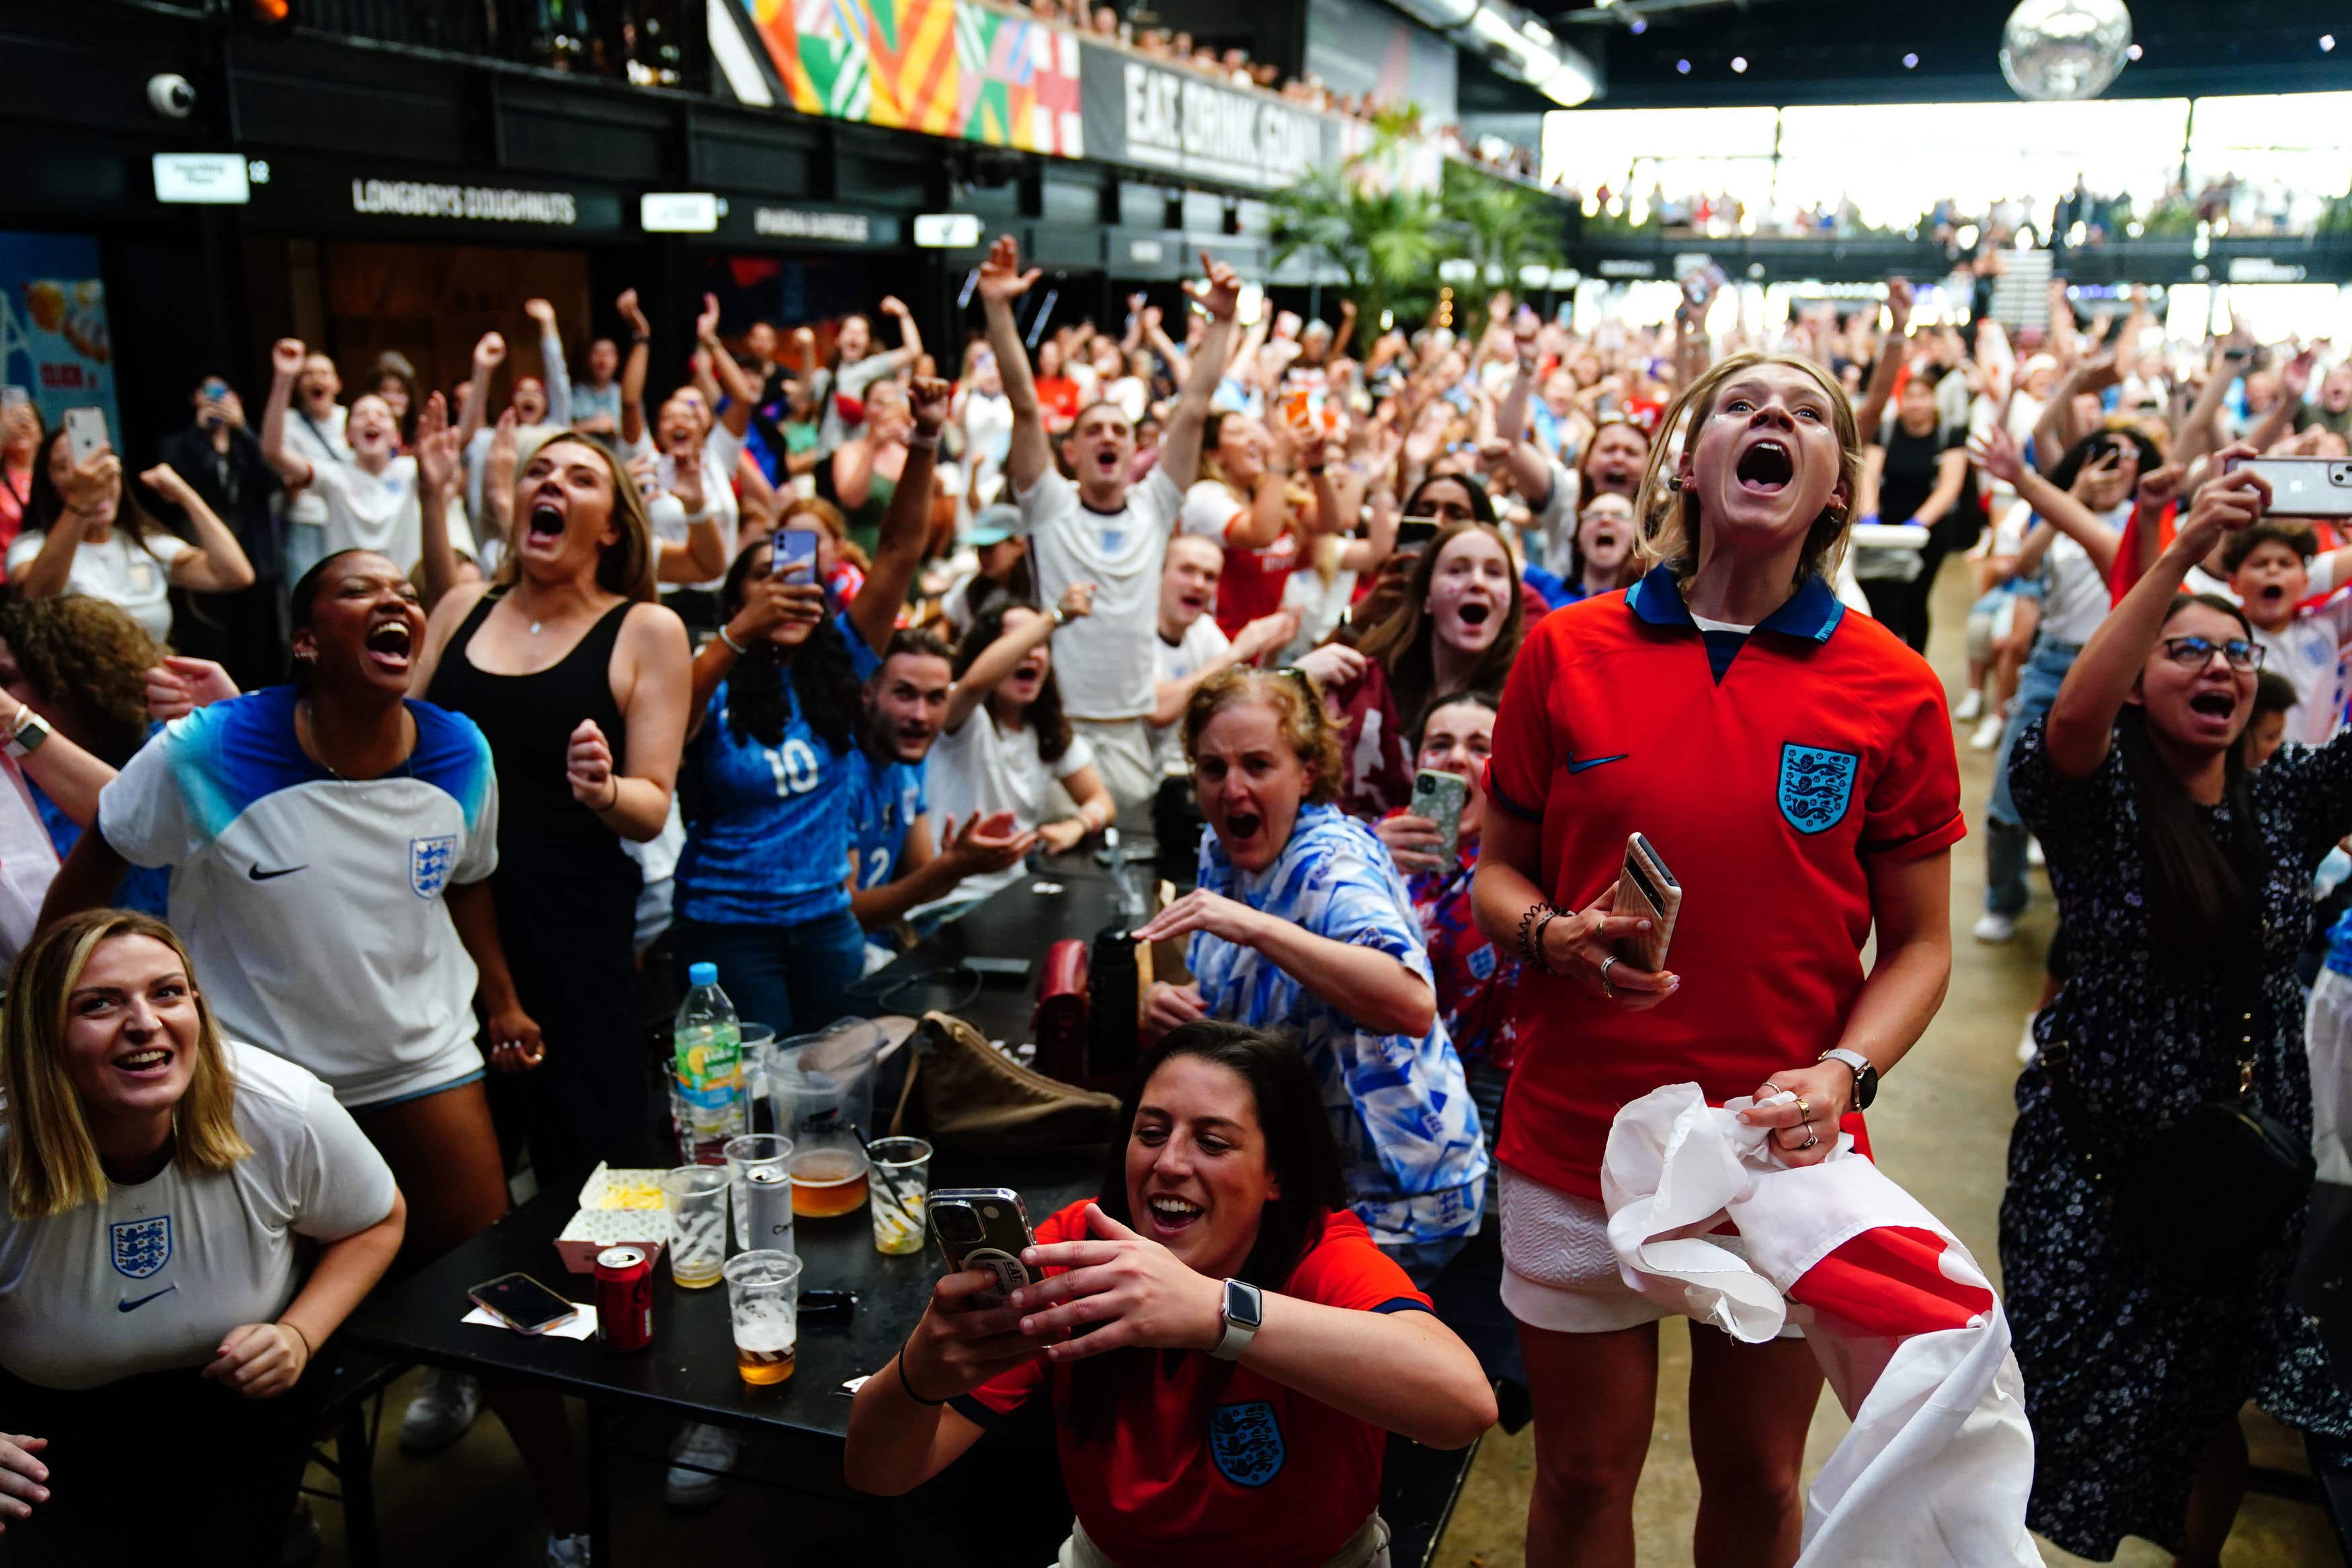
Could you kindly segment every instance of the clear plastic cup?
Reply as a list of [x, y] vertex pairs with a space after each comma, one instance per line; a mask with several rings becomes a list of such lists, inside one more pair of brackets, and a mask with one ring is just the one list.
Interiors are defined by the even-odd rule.
[[727, 1250], [729, 1174], [724, 1166], [688, 1165], [668, 1171], [661, 1179], [669, 1221], [669, 1253], [674, 1282], [684, 1289], [706, 1289], [719, 1282]]
[[723, 1272], [728, 1287], [731, 1329], [740, 1378], [749, 1385], [764, 1385], [788, 1382], [795, 1370], [798, 1291], [803, 1261], [792, 1253], [769, 1249], [740, 1252], [724, 1264]]
[[869, 1197], [876, 1248], [887, 1256], [919, 1253], [924, 1248], [929, 1166], [933, 1154], [932, 1146], [921, 1138], [896, 1136], [873, 1140], [867, 1146], [871, 1156]]
[[[755, 1240], [751, 1232], [754, 1202], [751, 1174], [754, 1168], [772, 1169], [778, 1178], [788, 1180], [787, 1163], [794, 1148], [791, 1139], [770, 1134], [749, 1134], [729, 1139], [722, 1148], [730, 1181], [735, 1248], [740, 1251], [773, 1246], [766, 1236]], [[786, 1200], [782, 1207], [789, 1218], [789, 1185], [777, 1195]]]
[[866, 1199], [869, 1161], [856, 1144], [830, 1144], [814, 1147], [799, 1145], [789, 1160], [794, 1215], [808, 1218], [830, 1218], [852, 1213]]

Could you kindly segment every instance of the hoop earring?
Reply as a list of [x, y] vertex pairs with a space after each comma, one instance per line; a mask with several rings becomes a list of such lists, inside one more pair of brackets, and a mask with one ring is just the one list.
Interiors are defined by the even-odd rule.
[[1664, 479], [1664, 486], [1670, 491], [1678, 492], [1684, 488], [1682, 477], [1678, 472], [1668, 473]]

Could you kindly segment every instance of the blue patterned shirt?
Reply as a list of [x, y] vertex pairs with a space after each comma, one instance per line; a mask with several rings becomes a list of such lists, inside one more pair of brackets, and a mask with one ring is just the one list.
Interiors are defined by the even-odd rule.
[[[1192, 937], [1187, 958], [1209, 1016], [1299, 1037], [1341, 1151], [1350, 1205], [1381, 1244], [1401, 1245], [1475, 1233], [1479, 1221], [1487, 1159], [1463, 1066], [1441, 1019], [1420, 1036], [1377, 1033], [1327, 1002], [1263, 954], [1202, 932]], [[1433, 977], [1412, 902], [1383, 846], [1367, 828], [1331, 805], [1306, 805], [1278, 860], [1262, 873], [1236, 872], [1214, 833], [1203, 833], [1197, 884], [1333, 941], [1385, 952], [1427, 983]]]

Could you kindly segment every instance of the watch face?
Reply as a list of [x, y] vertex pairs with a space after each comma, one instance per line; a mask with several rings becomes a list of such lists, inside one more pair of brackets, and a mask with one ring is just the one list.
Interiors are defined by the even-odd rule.
[[1229, 1321], [1253, 1330], [1261, 1325], [1262, 1315], [1261, 1301], [1257, 1291], [1237, 1281], [1228, 1281], [1224, 1287], [1224, 1314]]

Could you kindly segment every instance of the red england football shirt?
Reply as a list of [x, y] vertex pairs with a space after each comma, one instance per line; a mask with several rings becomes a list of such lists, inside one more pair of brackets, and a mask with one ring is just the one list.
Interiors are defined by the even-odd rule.
[[1542, 827], [1541, 887], [1559, 908], [1580, 911], [1616, 882], [1630, 833], [1643, 832], [1685, 890], [1665, 966], [1683, 980], [1677, 994], [1648, 1011], [1629, 1012], [1563, 978], [1528, 969], [1518, 997], [1518, 1063], [1508, 1091], [1498, 1155], [1503, 1163], [1547, 1184], [1598, 1201], [1601, 1158], [1616, 1110], [1660, 1085], [1696, 1081], [1711, 1103], [1753, 1092], [1772, 1071], [1811, 1064], [1839, 1039], [1864, 976], [1860, 957], [1872, 926], [1869, 867], [1879, 857], [1912, 858], [1942, 851], [1964, 836], [1955, 752], [1942, 685], [1925, 662], [1871, 618], [1847, 612], [1816, 577], [1745, 639], [1718, 682], [1673, 573], [1661, 567], [1627, 591], [1591, 598], [1552, 612], [1531, 631], [1516, 660], [1498, 714], [1486, 787], [1494, 806]]
[[[1058, 1458], [1076, 1513], [1104, 1554], [1125, 1568], [1197, 1568], [1202, 1563], [1249, 1563], [1255, 1568], [1311, 1568], [1328, 1560], [1379, 1505], [1385, 1432], [1244, 1367], [1196, 1352], [1151, 1353], [1148, 1373], [1124, 1392], [1109, 1433], [1095, 1440], [1057, 1423]], [[1374, 1243], [1360, 1218], [1344, 1211], [1330, 1216], [1279, 1293], [1332, 1307], [1370, 1312], [1431, 1309], [1429, 1300]], [[999, 1377], [953, 1403], [957, 1411], [985, 1427], [1013, 1412], [1043, 1388], [1060, 1406], [1069, 1396], [1071, 1370], [1039, 1360]], [[1085, 1200], [1050, 1216], [1034, 1232], [1039, 1244], [1086, 1238]]]

